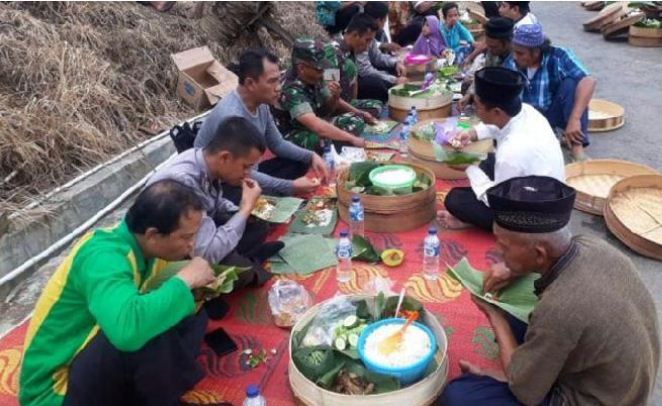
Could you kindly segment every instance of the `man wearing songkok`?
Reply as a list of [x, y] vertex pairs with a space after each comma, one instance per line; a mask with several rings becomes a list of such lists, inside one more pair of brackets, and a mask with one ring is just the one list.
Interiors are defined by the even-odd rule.
[[486, 191], [493, 186], [514, 177], [533, 175], [548, 176], [564, 181], [565, 177], [564, 163], [560, 145], [546, 119], [532, 107], [521, 102], [520, 94], [524, 85], [524, 77], [515, 71], [499, 67], [490, 67], [478, 71], [475, 76], [475, 85], [476, 89], [475, 102], [476, 113], [482, 122], [470, 130], [459, 134], [457, 140], [462, 146], [477, 140], [492, 138], [496, 141], [496, 152], [478, 166], [471, 166], [465, 170], [470, 182], [470, 187], [460, 187], [451, 189], [445, 200], [445, 210], [439, 212], [439, 220], [445, 227], [453, 229], [462, 228], [473, 225], [488, 231], [492, 230], [493, 212], [487, 204]]
[[519, 71], [527, 77], [528, 81], [522, 96], [524, 102], [532, 105], [546, 117], [553, 129], [558, 129], [563, 135], [573, 158], [577, 160], [587, 160], [583, 147], [589, 146], [588, 127], [588, 105], [592, 97], [596, 85], [596, 81], [572, 51], [564, 48], [552, 46], [549, 40], [545, 37], [540, 24], [518, 26], [514, 31], [512, 46], [513, 59], [507, 63], [507, 67]]
[[554, 178], [531, 176], [511, 179], [493, 187], [487, 192], [489, 203], [495, 214], [494, 233], [505, 263], [486, 272], [482, 290], [498, 296], [498, 290], [519, 278], [534, 273], [541, 276], [533, 283], [538, 302], [529, 317], [528, 326], [494, 306], [477, 298], [473, 301], [484, 312], [494, 331], [503, 371], [487, 371], [464, 360], [459, 362], [464, 374], [449, 383], [440, 397], [439, 404], [444, 406], [533, 405], [560, 406], [601, 405], [639, 406], [648, 404], [654, 387], [660, 354], [659, 326], [654, 301], [632, 262], [624, 255], [606, 242], [581, 236], [572, 237], [568, 225], [575, 199], [575, 190]]
[[484, 25], [485, 33], [485, 52], [478, 56], [472, 65], [468, 75], [464, 80], [470, 84], [466, 94], [458, 103], [459, 110], [463, 110], [465, 106], [472, 103], [473, 97], [475, 90], [473, 83], [473, 76], [476, 71], [484, 67], [493, 67], [504, 66], [507, 60], [511, 58], [511, 44], [513, 32], [513, 24], [510, 19], [499, 17], [489, 19]]

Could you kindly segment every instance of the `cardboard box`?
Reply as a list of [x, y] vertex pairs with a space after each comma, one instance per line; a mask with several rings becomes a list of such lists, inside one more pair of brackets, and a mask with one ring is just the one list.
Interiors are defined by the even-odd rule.
[[236, 88], [238, 84], [238, 77], [226, 68], [215, 59], [206, 45], [179, 53], [170, 55], [179, 72], [177, 87], [177, 91], [181, 98], [198, 110], [214, 105], [223, 97]]

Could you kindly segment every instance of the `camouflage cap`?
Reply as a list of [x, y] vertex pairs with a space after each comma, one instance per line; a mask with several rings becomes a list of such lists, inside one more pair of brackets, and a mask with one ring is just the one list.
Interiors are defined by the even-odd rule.
[[294, 41], [292, 52], [292, 63], [293, 65], [299, 62], [306, 62], [318, 69], [325, 69], [332, 68], [330, 61], [326, 57], [326, 43], [320, 39], [306, 38], [299, 38]]

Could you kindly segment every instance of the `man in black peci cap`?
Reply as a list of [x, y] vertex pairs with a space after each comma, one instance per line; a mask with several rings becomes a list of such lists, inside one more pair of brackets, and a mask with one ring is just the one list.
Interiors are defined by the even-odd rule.
[[472, 53], [469, 58], [472, 58], [474, 53], [483, 55], [478, 57], [472, 66], [469, 74], [465, 81], [469, 82], [470, 85], [465, 95], [458, 103], [459, 110], [463, 110], [465, 106], [472, 103], [475, 90], [473, 83], [473, 73], [483, 67], [493, 67], [504, 66], [504, 63], [511, 58], [511, 43], [513, 36], [513, 23], [511, 19], [500, 17], [490, 18], [484, 25], [485, 33], [485, 40], [482, 46], [477, 46], [477, 52]]
[[485, 192], [491, 187], [513, 177], [535, 175], [552, 177], [564, 182], [565, 174], [563, 158], [559, 143], [544, 116], [532, 107], [521, 102], [520, 94], [524, 85], [524, 77], [516, 71], [498, 67], [489, 67], [478, 71], [475, 76], [476, 93], [474, 102], [477, 114], [482, 123], [456, 137], [458, 143], [464, 146], [473, 141], [493, 138], [496, 142], [496, 152], [478, 166], [471, 166], [465, 170], [470, 182], [470, 187], [452, 188], [445, 200], [445, 210], [439, 212], [439, 220], [445, 228], [458, 229], [473, 225], [488, 231], [492, 231], [493, 215], [492, 209], [488, 206]]
[[520, 277], [533, 273], [541, 274], [534, 286], [539, 300], [529, 318], [528, 325], [504, 313], [498, 308], [479, 299], [473, 300], [487, 317], [494, 330], [499, 349], [503, 371], [486, 371], [464, 360], [459, 361], [464, 374], [448, 383], [438, 403], [445, 406], [464, 405], [480, 406], [495, 405], [646, 405], [653, 390], [660, 354], [660, 344], [655, 306], [651, 295], [640, 279], [632, 262], [616, 249], [602, 241], [571, 235], [568, 225], [575, 198], [575, 190], [554, 178], [534, 176], [512, 178], [491, 188], [487, 193], [490, 206], [494, 211], [494, 235], [505, 262], [484, 273], [483, 291], [498, 295], [498, 290]]

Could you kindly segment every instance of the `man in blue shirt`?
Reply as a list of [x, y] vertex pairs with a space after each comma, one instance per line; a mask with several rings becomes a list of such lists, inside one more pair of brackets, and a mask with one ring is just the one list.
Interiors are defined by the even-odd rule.
[[553, 47], [544, 35], [540, 23], [519, 26], [514, 31], [512, 53], [514, 60], [509, 63], [509, 68], [518, 70], [528, 78], [528, 83], [523, 92], [523, 102], [532, 105], [546, 117], [553, 129], [558, 128], [562, 131], [567, 145], [574, 160], [585, 160], [584, 147], [589, 146], [588, 129], [588, 105], [595, 89], [596, 81], [577, 58], [572, 51], [559, 47]]

